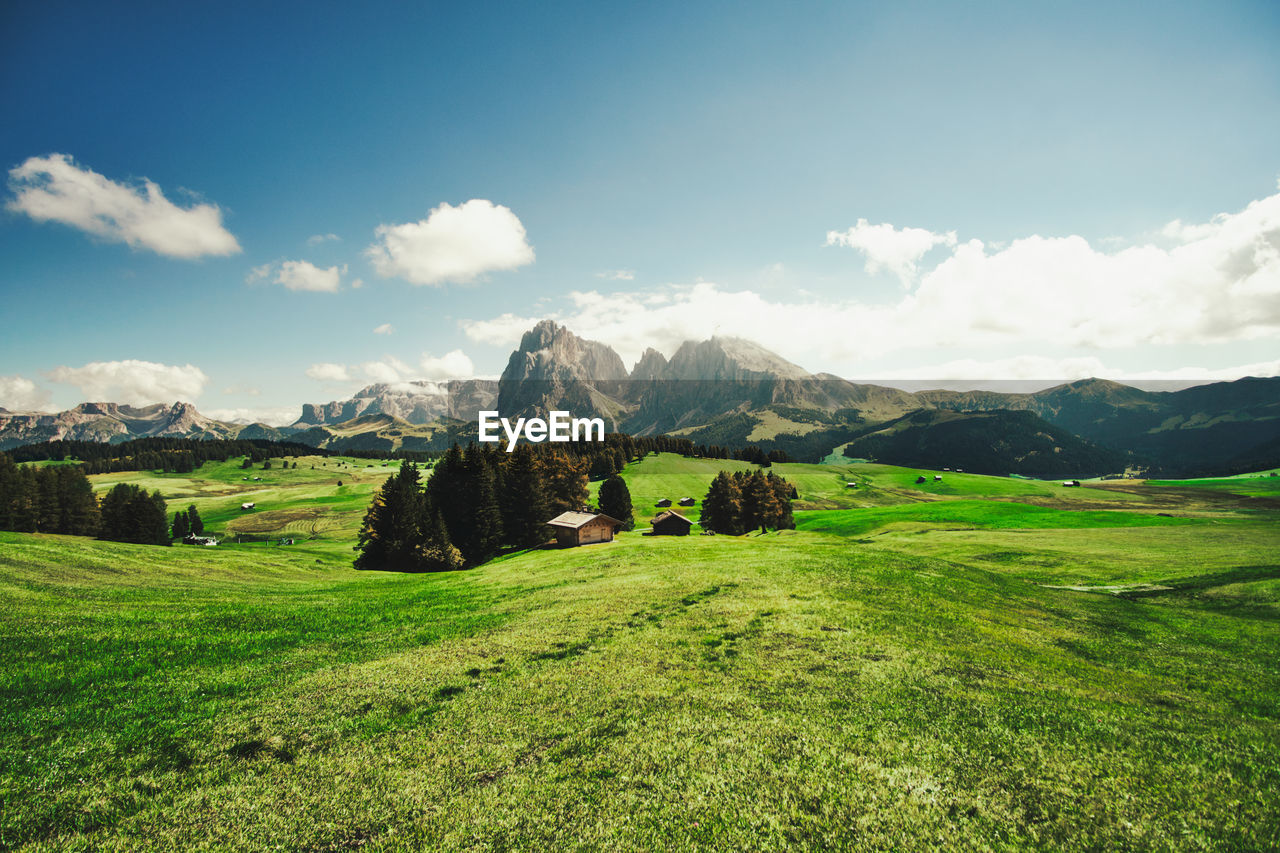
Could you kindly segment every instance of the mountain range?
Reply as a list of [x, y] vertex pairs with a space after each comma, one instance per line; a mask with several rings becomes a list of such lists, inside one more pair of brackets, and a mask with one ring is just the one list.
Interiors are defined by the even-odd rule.
[[[666, 433], [685, 436], [698, 443], [738, 447], [751, 443], [815, 461], [843, 445], [858, 453], [874, 446], [881, 461], [906, 461], [904, 447], [973, 445], [975, 436], [991, 433], [989, 445], [1028, 448], [1025, 452], [958, 467], [1055, 476], [1075, 463], [1081, 476], [1127, 465], [1187, 474], [1269, 461], [1280, 446], [1280, 378], [1248, 378], [1165, 392], [1147, 391], [1107, 380], [1082, 379], [1032, 393], [939, 390], [912, 392], [811, 373], [751, 341], [726, 336], [683, 343], [669, 359], [649, 348], [629, 371], [610, 346], [582, 338], [551, 321], [542, 321], [525, 333], [498, 380], [417, 381], [368, 385], [350, 399], [303, 405], [299, 419], [288, 427], [220, 422], [203, 416], [189, 403], [135, 407], [91, 402], [58, 414], [0, 412], [0, 449], [57, 439], [117, 442], [144, 436], [287, 439], [336, 450], [439, 449], [474, 436], [479, 410], [496, 410], [509, 419], [560, 410], [605, 419], [610, 430], [642, 435]], [[989, 417], [996, 412], [1025, 413], [1017, 417]]]

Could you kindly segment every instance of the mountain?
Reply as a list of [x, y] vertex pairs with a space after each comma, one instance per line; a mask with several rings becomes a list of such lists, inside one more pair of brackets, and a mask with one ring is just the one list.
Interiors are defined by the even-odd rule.
[[386, 414], [413, 424], [427, 424], [441, 417], [475, 421], [479, 411], [492, 408], [498, 393], [498, 383], [491, 380], [470, 380], [426, 381], [409, 381], [395, 384], [377, 383], [363, 388], [351, 399], [320, 404], [303, 404], [301, 416], [292, 427], [303, 428], [320, 425], [345, 423], [366, 414]]
[[[1031, 426], [1015, 418], [900, 420], [911, 413], [1026, 413], [1097, 446], [1127, 454], [1130, 463], [1167, 475], [1184, 475], [1272, 459], [1280, 438], [1280, 377], [1206, 384], [1172, 392], [1152, 392], [1101, 379], [1078, 380], [1032, 393], [932, 390], [913, 393], [880, 385], [854, 383], [830, 374], [814, 374], [749, 340], [720, 336], [684, 343], [668, 358], [652, 348], [645, 351], [629, 372], [609, 345], [583, 338], [547, 319], [525, 332], [499, 380], [416, 381], [368, 385], [348, 400], [303, 405], [300, 419], [289, 428], [224, 423], [206, 418], [187, 403], [136, 408], [109, 403], [87, 403], [59, 414], [0, 412], [0, 449], [58, 439], [121, 441], [144, 436], [291, 438], [331, 449], [435, 449], [474, 434], [478, 411], [495, 409], [510, 419], [565, 409], [579, 417], [603, 417], [609, 430], [642, 435], [672, 433], [702, 444], [740, 447], [750, 443], [814, 462], [842, 443], [872, 435], [868, 427], [893, 424], [891, 431], [873, 440], [879, 446], [909, 425], [913, 433], [893, 440], [893, 448], [932, 446], [941, 436], [970, 442], [975, 423], [1013, 432], [997, 440], [1018, 453], [990, 465], [998, 468], [1040, 452], [1020, 438]], [[1058, 433], [1036, 426], [1059, 447], [1082, 459]]]
[[628, 374], [620, 357], [607, 345], [579, 337], [566, 328], [544, 319], [523, 335], [519, 346], [511, 355], [499, 381], [496, 410], [508, 418], [542, 415], [551, 410], [566, 410], [583, 417], [603, 417], [613, 430], [619, 429], [619, 417], [625, 411]]
[[83, 403], [72, 409], [56, 414], [0, 412], [0, 450], [28, 444], [60, 440], [72, 440], [117, 443], [137, 438], [166, 436], [200, 438], [234, 438], [246, 427], [225, 423], [202, 416], [190, 403], [154, 404], [137, 408], [122, 404], [104, 403]]
[[1027, 410], [1096, 444], [1130, 452], [1148, 465], [1173, 473], [1216, 467], [1280, 437], [1280, 378], [1251, 378], [1213, 383], [1171, 392], [1148, 392], [1112, 381], [1097, 379], [1079, 380], [1029, 394], [1006, 394], [987, 392], [924, 391], [913, 395], [925, 405], [955, 411]]
[[397, 450], [426, 451], [446, 450], [453, 442], [465, 443], [475, 438], [477, 431], [476, 420], [461, 420], [449, 418], [438, 418], [429, 424], [413, 424], [385, 413], [370, 413], [339, 424], [315, 426], [295, 432], [288, 437], [290, 441], [339, 452], [362, 451], [393, 451]]
[[1125, 470], [1125, 454], [1089, 443], [1063, 428], [1054, 426], [1030, 411], [959, 412], [921, 409], [887, 423], [870, 427], [846, 446], [843, 453], [850, 458], [866, 458], [893, 465], [962, 469], [966, 472], [1005, 475], [1010, 473], [1045, 478], [1096, 476]]

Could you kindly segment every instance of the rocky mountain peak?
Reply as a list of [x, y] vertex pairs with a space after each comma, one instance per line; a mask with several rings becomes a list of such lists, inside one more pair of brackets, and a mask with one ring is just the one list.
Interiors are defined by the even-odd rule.
[[632, 369], [629, 379], [636, 380], [654, 380], [662, 377], [668, 365], [668, 361], [663, 354], [652, 348], [647, 348]]
[[812, 374], [756, 343], [740, 338], [718, 336], [702, 342], [686, 341], [671, 359], [664, 378], [707, 380], [752, 380], [769, 378], [790, 379], [809, 379]]

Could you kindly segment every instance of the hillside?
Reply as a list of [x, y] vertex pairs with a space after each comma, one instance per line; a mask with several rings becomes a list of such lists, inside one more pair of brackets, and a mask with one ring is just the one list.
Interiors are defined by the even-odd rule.
[[847, 457], [863, 457], [890, 464], [954, 469], [987, 474], [1019, 474], [1043, 478], [1067, 477], [1084, 478], [1124, 471], [1127, 462], [1123, 455], [1091, 444], [1027, 411], [996, 411], [969, 413], [921, 410], [881, 425], [867, 428], [842, 450]]
[[[655, 538], [625, 532], [611, 545], [519, 553], [468, 572], [414, 576], [351, 571], [349, 544], [150, 548], [59, 537], [0, 533], [8, 640], [0, 649], [8, 721], [0, 731], [0, 776], [10, 807], [0, 812], [0, 834], [11, 847], [125, 849], [563, 849], [832, 849], [852, 839], [869, 848], [1267, 849], [1280, 840], [1270, 817], [1280, 806], [1271, 746], [1280, 733], [1274, 520], [1242, 513], [1164, 518], [1148, 512], [1058, 509], [973, 499], [981, 487], [1038, 489], [1038, 483], [967, 475], [971, 497], [887, 504], [875, 510], [797, 513], [800, 530], [762, 536]], [[670, 470], [653, 456], [627, 474], [659, 491], [693, 490], [707, 472]], [[911, 472], [877, 466], [793, 466], [811, 478], [859, 477], [888, 489]]]

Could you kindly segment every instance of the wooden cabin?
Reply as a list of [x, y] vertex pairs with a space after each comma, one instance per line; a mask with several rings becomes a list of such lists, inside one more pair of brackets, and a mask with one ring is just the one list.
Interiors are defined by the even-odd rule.
[[672, 500], [664, 498], [659, 500], [655, 505], [656, 507], [663, 508], [672, 506]]
[[683, 507], [689, 507], [694, 506], [696, 502], [694, 498], [690, 497], [684, 497], [679, 500], [679, 505]]
[[624, 526], [623, 522], [603, 514], [584, 512], [566, 511], [546, 523], [554, 529], [557, 542], [561, 547], [572, 547], [589, 544], [612, 541], [616, 532]]
[[684, 536], [689, 534], [693, 523], [690, 519], [672, 510], [668, 510], [653, 518], [651, 522], [653, 535], [667, 535]]

